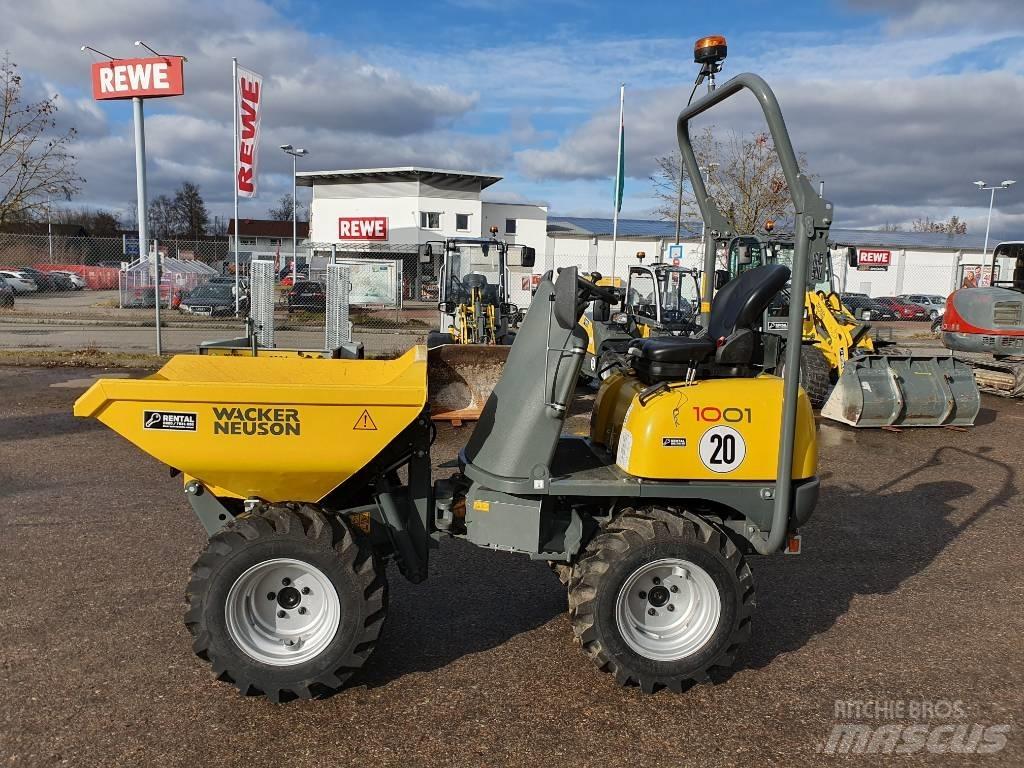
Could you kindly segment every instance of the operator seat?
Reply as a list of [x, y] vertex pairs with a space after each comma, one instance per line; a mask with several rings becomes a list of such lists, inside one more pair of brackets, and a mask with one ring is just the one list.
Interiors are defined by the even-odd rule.
[[633, 366], [641, 380], [649, 384], [685, 378], [691, 369], [697, 367], [697, 378], [717, 378], [755, 375], [754, 360], [760, 349], [760, 337], [754, 330], [772, 300], [785, 286], [790, 277], [790, 269], [784, 265], [772, 264], [746, 271], [719, 289], [712, 303], [708, 333], [698, 337], [665, 337], [644, 339], [629, 349], [634, 358]]

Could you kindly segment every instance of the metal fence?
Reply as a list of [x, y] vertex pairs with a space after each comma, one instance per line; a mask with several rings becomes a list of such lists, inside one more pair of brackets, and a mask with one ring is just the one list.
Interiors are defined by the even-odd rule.
[[[126, 251], [124, 239], [0, 234], [0, 275], [8, 275], [0, 289], [0, 347], [37, 345], [151, 351], [155, 345], [154, 301], [157, 294], [152, 263]], [[437, 305], [441, 254], [421, 261], [415, 244], [359, 244], [311, 243], [298, 250], [295, 268], [298, 285], [293, 285], [291, 251], [259, 255], [272, 261], [273, 331], [278, 346], [320, 348], [324, 344], [330, 303], [327, 276], [331, 263], [348, 269], [348, 310], [352, 339], [363, 343], [368, 356], [394, 356], [423, 341], [440, 320]], [[239, 316], [234, 311], [234, 260], [227, 241], [170, 241], [158, 243], [164, 266], [160, 286], [164, 350], [190, 351], [203, 341], [243, 336], [249, 300], [250, 251], [239, 253]], [[916, 292], [945, 295], [963, 279], [964, 264], [917, 264], [895, 256], [886, 274], [846, 268], [840, 256], [833, 261], [838, 289], [877, 297]], [[611, 276], [610, 252], [582, 240], [579, 250], [538, 255], [536, 266], [513, 271], [508, 300], [527, 309], [539, 276], [548, 269], [570, 266]], [[614, 273], [625, 281], [639, 245], [627, 240], [619, 243]], [[190, 294], [204, 287], [224, 301], [190, 301]], [[688, 252], [681, 266], [699, 266]], [[645, 263], [659, 260], [659, 253], [650, 252]]]

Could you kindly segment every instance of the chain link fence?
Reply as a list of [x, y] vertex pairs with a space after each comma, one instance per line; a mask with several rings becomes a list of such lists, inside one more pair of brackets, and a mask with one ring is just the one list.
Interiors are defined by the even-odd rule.
[[[249, 309], [249, 266], [251, 259], [274, 260], [272, 317], [278, 346], [320, 348], [324, 340], [327, 270], [332, 262], [349, 268], [349, 310], [353, 340], [362, 342], [369, 357], [388, 357], [402, 353], [438, 327], [438, 278], [442, 269], [440, 248], [421, 260], [416, 244], [362, 243], [304, 243], [293, 260], [288, 246], [267, 253], [240, 248], [238, 276], [229, 242], [225, 239], [158, 241], [163, 266], [158, 290], [154, 267], [150, 258], [139, 259], [137, 241], [129, 237], [82, 237], [0, 234], [0, 346], [61, 346], [150, 351], [154, 348], [155, 304], [159, 296], [165, 350], [190, 351], [201, 342], [243, 336]], [[893, 251], [886, 262], [864, 270], [849, 266], [838, 248], [832, 259], [835, 289], [843, 294], [866, 294], [869, 299], [922, 294], [943, 297], [983, 268], [955, 254], [926, 255]], [[526, 310], [543, 271], [569, 266], [617, 277], [624, 286], [631, 266], [639, 263], [637, 251], [645, 251], [644, 263], [673, 263], [676, 255], [680, 266], [701, 268], [701, 243], [686, 243], [682, 253], [669, 254], [666, 243], [620, 240], [613, 267], [610, 243], [583, 240], [539, 257], [533, 269], [519, 269], [511, 275], [508, 300]], [[989, 275], [980, 273], [975, 282], [984, 283]]]

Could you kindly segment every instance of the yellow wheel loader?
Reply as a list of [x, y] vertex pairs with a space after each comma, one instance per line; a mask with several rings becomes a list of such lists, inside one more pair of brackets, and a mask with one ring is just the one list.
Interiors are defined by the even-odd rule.
[[[814, 265], [815, 277], [804, 292], [800, 368], [801, 383], [815, 408], [821, 408], [822, 416], [857, 427], [972, 425], [980, 407], [980, 395], [966, 366], [947, 356], [911, 355], [875, 342], [869, 323], [859, 320], [842, 302], [836, 291], [830, 254], [826, 251], [819, 264]], [[765, 264], [791, 264], [795, 249], [792, 237], [739, 235], [728, 240], [729, 275], [737, 275]], [[791, 291], [787, 289], [769, 306], [764, 319], [766, 335], [765, 366], [768, 371], [784, 371], [783, 349]], [[856, 250], [851, 247], [845, 255], [856, 269]]]
[[[799, 549], [799, 529], [813, 513], [818, 495], [814, 414], [795, 374], [782, 378], [763, 372], [761, 317], [786, 282], [803, 285], [827, 235], [832, 205], [818, 198], [800, 172], [774, 95], [762, 78], [743, 73], [679, 113], [679, 146], [705, 216], [709, 206], [688, 134], [690, 120], [741, 90], [750, 90], [765, 113], [799, 216], [793, 266], [766, 265], [738, 276], [708, 300], [707, 333], [698, 337], [655, 337], [638, 340], [630, 367], [601, 382], [588, 436], [562, 435], [587, 345], [578, 323], [590, 301], [615, 298], [571, 268], [544, 275], [510, 351], [508, 362], [450, 476], [433, 480], [430, 453], [433, 437], [426, 349], [418, 346], [392, 361], [252, 356], [177, 356], [147, 379], [100, 379], [75, 403], [75, 415], [98, 419], [182, 475], [184, 494], [210, 538], [192, 569], [185, 620], [194, 650], [220, 680], [276, 701], [324, 695], [341, 687], [372, 655], [388, 610], [386, 565], [392, 562], [412, 583], [426, 579], [429, 552], [443, 536], [556, 564], [567, 586], [570, 624], [582, 651], [620, 684], [678, 692], [728, 665], [751, 636], [756, 594], [749, 557]], [[795, 371], [799, 354], [801, 306], [789, 309], [786, 370]], [[709, 61], [725, 50], [709, 37], [698, 44], [695, 59]]]
[[[699, 329], [695, 324], [700, 293], [697, 270], [668, 264], [643, 264], [646, 253], [641, 251], [637, 253], [638, 264], [630, 265], [625, 286], [618, 307], [598, 300], [581, 318], [581, 326], [587, 334], [588, 342], [582, 373], [583, 378], [595, 381], [605, 378], [613, 369], [622, 365], [624, 356], [634, 339], [656, 336], [673, 336], [690, 335]], [[598, 284], [608, 280], [596, 275]]]
[[432, 389], [438, 392], [433, 419], [458, 422], [477, 418], [500, 374], [515, 336], [514, 327], [520, 315], [519, 308], [509, 301], [510, 269], [516, 267], [533, 268], [536, 250], [527, 246], [509, 244], [497, 239], [495, 226], [491, 238], [452, 238], [420, 245], [420, 259], [429, 263], [439, 256], [439, 330], [427, 335]]

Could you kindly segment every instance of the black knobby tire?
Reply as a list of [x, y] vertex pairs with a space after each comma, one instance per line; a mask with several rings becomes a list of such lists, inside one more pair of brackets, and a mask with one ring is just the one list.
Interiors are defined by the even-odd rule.
[[[312, 698], [338, 689], [365, 663], [374, 649], [386, 616], [388, 594], [383, 565], [375, 556], [368, 542], [354, 535], [343, 519], [327, 516], [310, 506], [260, 506], [211, 537], [204, 553], [194, 562], [186, 596], [189, 606], [184, 621], [193, 638], [193, 652], [210, 663], [218, 679], [234, 684], [243, 695], [264, 694], [276, 703], [294, 698]], [[233, 584], [251, 567], [276, 558], [290, 558], [313, 566], [326, 576], [336, 591], [340, 605], [340, 621], [336, 633], [323, 650], [303, 663], [280, 666], [264, 663], [245, 653], [232, 638], [227, 625], [226, 602]]]
[[[814, 345], [802, 345], [800, 355], [800, 384], [807, 394], [812, 408], [819, 409], [825, 404], [831, 391], [831, 368], [823, 352]], [[778, 370], [781, 377], [784, 371], [784, 359]]]
[[[583, 650], [601, 670], [612, 674], [620, 685], [636, 685], [648, 694], [665, 687], [679, 693], [688, 682], [705, 682], [712, 667], [730, 667], [740, 646], [751, 637], [751, 619], [756, 603], [752, 574], [741, 552], [725, 533], [702, 519], [685, 512], [674, 513], [664, 509], [648, 508], [636, 511], [628, 509], [619, 514], [593, 538], [572, 571], [569, 583], [569, 612], [574, 633]], [[720, 598], [720, 612], [716, 627], [706, 642], [690, 654], [675, 660], [657, 660], [639, 654], [625, 639], [616, 619], [619, 592], [639, 568], [664, 558], [684, 560], [703, 569], [714, 582]]]

